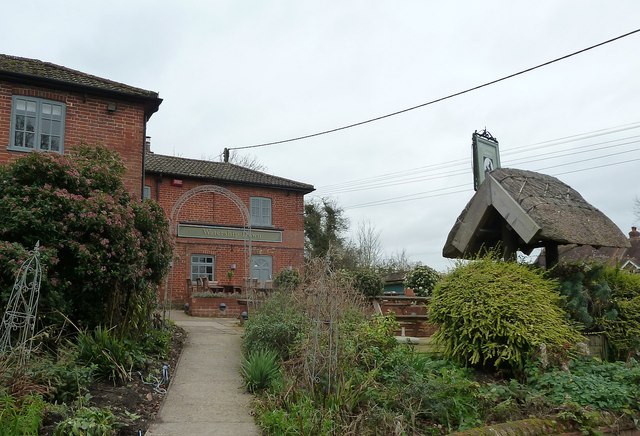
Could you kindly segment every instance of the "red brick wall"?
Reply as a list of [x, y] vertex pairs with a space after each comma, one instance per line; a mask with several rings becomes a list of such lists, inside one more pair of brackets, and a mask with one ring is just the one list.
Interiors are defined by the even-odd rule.
[[[11, 161], [25, 155], [25, 152], [7, 150], [9, 142], [12, 95], [22, 95], [35, 97], [66, 103], [66, 111], [64, 145], [64, 152], [67, 153], [82, 143], [104, 145], [117, 151], [122, 157], [127, 169], [124, 182], [129, 192], [137, 198], [141, 197], [142, 175], [142, 149], [144, 142], [145, 115], [143, 106], [139, 104], [70, 92], [57, 91], [39, 87], [25, 86], [8, 82], [0, 82], [0, 163]], [[108, 102], [116, 102], [117, 110], [112, 113], [107, 112]]]
[[[248, 208], [251, 196], [270, 197], [272, 201], [272, 224], [274, 230], [282, 230], [282, 243], [252, 242], [252, 255], [272, 255], [272, 272], [274, 277], [280, 271], [290, 266], [296, 269], [302, 269], [304, 258], [304, 199], [301, 193], [266, 188], [232, 185], [218, 185], [227, 189], [239, 197]], [[214, 279], [221, 284], [244, 285], [244, 278], [249, 276], [245, 262], [244, 241], [197, 238], [177, 238], [173, 270], [169, 278], [168, 296], [176, 303], [185, 303], [188, 298], [186, 280], [189, 276], [191, 254], [215, 255], [215, 266]], [[174, 232], [177, 228], [177, 223], [185, 223], [243, 227], [243, 220], [241, 212], [233, 202], [220, 194], [200, 193], [188, 200], [181, 209], [174, 224]], [[207, 183], [198, 180], [180, 179], [183, 186], [174, 186], [172, 177], [163, 177], [147, 174], [146, 183], [151, 189], [151, 199], [157, 199], [169, 217], [177, 200], [189, 190]], [[229, 280], [227, 274], [232, 263], [237, 267], [233, 274], [233, 278]], [[161, 290], [160, 301], [165, 297]]]

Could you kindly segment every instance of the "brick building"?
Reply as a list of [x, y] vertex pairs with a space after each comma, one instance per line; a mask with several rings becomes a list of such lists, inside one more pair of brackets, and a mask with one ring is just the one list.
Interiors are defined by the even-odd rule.
[[117, 151], [122, 157], [126, 166], [125, 185], [133, 196], [141, 199], [144, 182], [144, 169], [146, 123], [162, 102], [157, 93], [101, 78], [43, 61], [0, 54], [0, 163], [10, 161], [32, 151], [51, 151], [66, 154], [82, 143], [106, 146]]
[[[187, 281], [204, 276], [221, 288], [231, 289], [245, 286], [247, 278], [255, 278], [261, 287], [283, 269], [302, 267], [304, 256], [304, 195], [313, 191], [313, 186], [256, 171], [229, 163], [205, 161], [160, 155], [149, 152], [146, 157], [146, 196], [158, 201], [172, 221], [172, 230], [176, 236], [174, 264], [168, 281], [172, 302], [185, 302], [188, 296]], [[248, 238], [249, 226], [251, 235], [250, 252]], [[245, 218], [242, 211], [244, 206], [249, 215]]]

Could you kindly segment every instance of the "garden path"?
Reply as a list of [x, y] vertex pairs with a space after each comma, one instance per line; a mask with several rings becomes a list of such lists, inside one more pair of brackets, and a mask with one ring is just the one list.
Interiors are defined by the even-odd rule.
[[146, 434], [152, 436], [197, 435], [218, 435], [251, 436], [260, 434], [250, 413], [251, 396], [244, 391], [240, 373], [242, 329], [234, 319], [190, 317], [179, 311], [171, 311], [169, 317], [188, 332], [188, 336], [182, 354], [174, 373], [170, 388], [155, 421]]

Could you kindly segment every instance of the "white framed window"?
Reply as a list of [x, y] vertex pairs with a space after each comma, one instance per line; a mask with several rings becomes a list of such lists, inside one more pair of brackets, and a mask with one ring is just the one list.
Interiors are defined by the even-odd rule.
[[33, 150], [52, 151], [60, 153], [64, 152], [64, 137], [66, 106], [62, 103], [33, 97], [13, 96], [12, 103], [10, 141], [9, 149], [25, 151]]
[[268, 227], [272, 226], [272, 203], [270, 198], [262, 197], [250, 197], [250, 204], [251, 226], [263, 226]]
[[258, 279], [259, 287], [264, 287], [264, 283], [268, 280], [272, 280], [272, 257], [267, 255], [251, 255], [251, 277], [257, 279]]
[[147, 200], [150, 199], [151, 199], [151, 187], [146, 185], [145, 185], [143, 189], [143, 199]]
[[191, 266], [190, 264], [191, 272], [190, 277], [193, 283], [198, 278], [206, 277], [210, 281], [214, 281], [215, 261], [214, 256], [201, 254], [192, 254], [191, 257]]

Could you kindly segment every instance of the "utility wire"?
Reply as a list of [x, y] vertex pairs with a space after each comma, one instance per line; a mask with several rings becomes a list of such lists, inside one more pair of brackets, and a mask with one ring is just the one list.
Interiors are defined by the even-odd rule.
[[[467, 168], [470, 164], [469, 159], [458, 159], [439, 163], [427, 165], [410, 169], [386, 173], [361, 179], [354, 179], [318, 187], [317, 191], [328, 190], [333, 190], [391, 179], [407, 175], [423, 172], [430, 169], [433, 170], [448, 169], [463, 165]], [[537, 151], [542, 148], [546, 148], [606, 135], [623, 131], [640, 128], [640, 121], [628, 124], [620, 125], [559, 138], [526, 145], [519, 146], [505, 150], [500, 154], [504, 156], [523, 153], [534, 147], [545, 144], [544, 147], [539, 147], [535, 149]], [[619, 140], [632, 138], [630, 137], [609, 141], [611, 142]], [[515, 159], [528, 159], [528, 157]], [[602, 143], [596, 143], [593, 145], [598, 145]]]
[[[386, 205], [423, 199], [428, 198], [441, 197], [460, 193], [471, 192], [471, 188], [466, 189], [449, 192], [410, 198], [404, 198], [409, 196], [396, 197], [380, 200], [348, 206], [343, 208], [345, 210]], [[640, 158], [622, 161], [585, 168], [567, 171], [553, 174], [555, 176], [585, 171], [607, 167], [615, 166], [633, 162], [640, 161]], [[412, 194], [417, 195], [431, 193], [440, 190], [434, 190], [432, 191], [426, 191], [422, 193]], [[461, 186], [459, 185], [450, 188], [452, 189]]]
[[[424, 175], [411, 178], [406, 177], [402, 178], [403, 174], [395, 176], [395, 180], [389, 181], [374, 181], [356, 186], [346, 186], [341, 188], [337, 187], [336, 188], [322, 191], [326, 195], [332, 195], [401, 185], [419, 182], [459, 176], [470, 174], [469, 169], [462, 169]], [[601, 142], [578, 147], [582, 151], [572, 151], [562, 150], [544, 153], [536, 155], [536, 159], [532, 156], [517, 159], [513, 161], [508, 161], [507, 168], [512, 164], [517, 164], [519, 165], [567, 157], [630, 145], [634, 145], [640, 143], [639, 141], [632, 141], [595, 148], [592, 148], [604, 144], [608, 144], [626, 139], [631, 139], [640, 137], [640, 135]], [[610, 155], [602, 155], [586, 160], [592, 160], [612, 156]], [[575, 163], [584, 162], [582, 161], [572, 161], [574, 162], [561, 164], [560, 166]], [[636, 150], [625, 151], [617, 154], [626, 153]], [[542, 169], [554, 168], [554, 166]]]
[[520, 71], [480, 85], [470, 88], [424, 103], [391, 113], [348, 125], [315, 133], [283, 140], [276, 141], [252, 145], [236, 147], [229, 147], [228, 150], [235, 150], [248, 149], [268, 146], [297, 141], [340, 131], [370, 123], [401, 114], [436, 103], [446, 100], [477, 90], [509, 79], [558, 62], [599, 47], [640, 32], [640, 28], [588, 47]]

